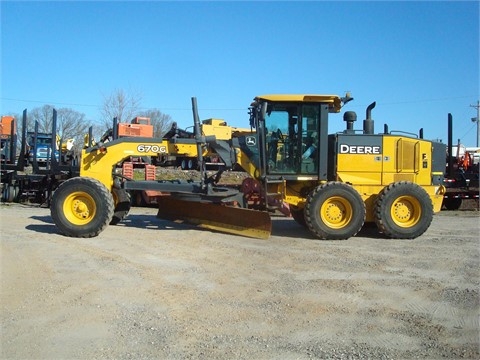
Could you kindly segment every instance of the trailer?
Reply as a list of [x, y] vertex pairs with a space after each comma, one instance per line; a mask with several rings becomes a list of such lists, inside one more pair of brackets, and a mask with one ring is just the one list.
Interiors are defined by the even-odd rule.
[[459, 139], [455, 146], [452, 141], [453, 135], [453, 118], [451, 114], [448, 114], [448, 139], [446, 159], [446, 168], [444, 180], [444, 184], [446, 188], [446, 192], [444, 196], [443, 207], [447, 210], [458, 210], [462, 205], [467, 200], [475, 202], [476, 208], [479, 209], [479, 166], [480, 148], [468, 147], [461, 144]]
[[[34, 132], [27, 132], [27, 110], [24, 109], [22, 119], [22, 130], [20, 142], [20, 150], [16, 152], [17, 144], [17, 136], [11, 136], [7, 139], [8, 145], [12, 150], [11, 161], [3, 161], [1, 165], [1, 184], [2, 192], [1, 201], [6, 202], [32, 202], [49, 206], [53, 192], [62, 182], [72, 177], [78, 176], [80, 171], [78, 163], [73, 155], [65, 156], [56, 156], [55, 148], [66, 149], [65, 142], [57, 135], [57, 111], [53, 109], [52, 120], [52, 130], [50, 134], [44, 136], [38, 131], [39, 125], [36, 121]], [[40, 156], [36, 145], [36, 139], [41, 139], [49, 144], [45, 145], [54, 150], [46, 150], [48, 155], [44, 157], [43, 151]], [[33, 146], [27, 142], [27, 137], [30, 137], [30, 143], [33, 142]], [[14, 119], [12, 127], [16, 127]]]

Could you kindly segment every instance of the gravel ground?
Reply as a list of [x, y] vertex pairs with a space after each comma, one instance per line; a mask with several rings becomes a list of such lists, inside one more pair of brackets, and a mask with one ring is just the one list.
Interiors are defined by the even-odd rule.
[[479, 211], [448, 211], [436, 215], [430, 229], [418, 239], [405, 241], [383, 239], [374, 228], [367, 228], [348, 241], [318, 241], [290, 218], [273, 217], [273, 233], [268, 241], [216, 233], [158, 219], [153, 208], [133, 208], [126, 220], [117, 226], [110, 226], [96, 238], [88, 239], [67, 238], [58, 234], [47, 209], [13, 204], [0, 206], [1, 236], [1, 287], [0, 298], [1, 344], [0, 358], [5, 359], [418, 359], [480, 359], [479, 343], [480, 287]]

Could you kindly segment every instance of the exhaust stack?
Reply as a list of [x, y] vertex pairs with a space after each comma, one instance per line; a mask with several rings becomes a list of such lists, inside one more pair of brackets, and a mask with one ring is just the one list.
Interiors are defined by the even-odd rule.
[[371, 117], [371, 110], [376, 106], [376, 102], [373, 102], [367, 107], [366, 112], [366, 118], [363, 123], [363, 126], [364, 134], [374, 134], [374, 122], [372, 118]]

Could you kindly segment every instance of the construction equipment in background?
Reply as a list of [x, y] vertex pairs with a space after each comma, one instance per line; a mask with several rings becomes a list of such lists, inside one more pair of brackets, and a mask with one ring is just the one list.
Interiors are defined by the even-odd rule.
[[153, 126], [150, 122], [150, 118], [146, 117], [134, 117], [130, 123], [118, 123], [118, 137], [153, 137]]
[[[64, 142], [56, 133], [57, 111], [53, 109], [52, 120], [52, 132], [47, 135], [38, 132], [39, 124], [35, 121], [35, 129], [32, 133], [27, 131], [27, 110], [24, 109], [22, 119], [22, 129], [20, 143], [20, 151], [16, 151], [17, 138], [16, 134], [6, 139], [6, 146], [12, 149], [11, 160], [1, 163], [1, 173], [2, 201], [9, 202], [17, 201], [21, 202], [25, 201], [49, 205], [52, 193], [61, 182], [71, 177], [78, 176], [79, 172], [79, 167], [71, 147], [74, 141], [70, 139]], [[44, 152], [38, 152], [44, 144], [46, 149], [46, 158]], [[11, 128], [16, 129], [15, 118], [11, 123]], [[55, 144], [56, 152], [51, 149], [51, 144]], [[27, 143], [27, 133], [30, 138]]]
[[0, 163], [1, 187], [0, 191], [2, 200], [11, 202], [16, 198], [17, 188], [7, 180], [12, 177], [12, 169], [16, 167], [17, 134], [17, 128], [15, 118], [12, 116], [2, 116], [0, 124], [0, 134], [1, 156]]
[[[113, 120], [112, 128], [108, 129], [100, 138], [100, 143], [104, 143], [119, 138], [131, 138], [142, 137], [153, 138], [154, 130], [149, 117], [135, 117], [128, 123], [118, 123], [116, 116]], [[121, 168], [121, 173], [124, 179], [133, 180], [135, 176], [134, 169], [142, 169], [145, 176], [144, 180], [155, 180], [155, 166], [151, 165], [152, 161], [152, 157], [148, 156], [129, 156], [121, 161], [118, 165], [118, 168]], [[134, 205], [140, 206], [156, 204], [156, 198], [162, 194], [157, 191], [132, 190], [127, 193]], [[85, 137], [85, 144], [88, 148], [89, 135]]]
[[16, 154], [17, 132], [15, 118], [12, 116], [2, 116], [0, 123], [0, 135], [1, 157], [1, 163], [8, 164], [15, 163], [16, 158]]
[[[186, 154], [159, 154], [156, 164], [160, 166], [173, 166], [178, 167], [183, 170], [199, 170], [199, 166], [196, 153], [194, 157], [192, 154], [184, 153]], [[226, 138], [230, 136], [237, 136], [241, 133], [243, 134], [252, 132], [252, 130], [247, 128], [229, 127], [224, 119], [209, 118], [201, 121], [201, 126], [204, 132], [212, 134], [217, 134], [218, 131], [221, 137]], [[186, 129], [179, 129], [175, 121], [168, 132], [162, 136], [165, 139], [188, 138], [193, 139], [196, 135]], [[209, 154], [203, 157], [203, 164], [207, 170], [214, 170], [223, 167], [225, 164], [221, 158], [215, 154]]]
[[475, 200], [477, 209], [479, 206], [479, 166], [480, 148], [468, 148], [461, 144], [459, 139], [456, 145], [453, 145], [453, 118], [451, 114], [448, 114], [448, 134], [446, 164], [447, 162], [444, 184], [446, 188], [443, 205], [448, 210], [455, 210], [459, 209], [465, 200]]
[[[376, 103], [368, 106], [362, 130], [355, 130], [356, 113], [349, 111], [345, 112], [346, 131], [328, 135], [328, 118], [330, 113], [339, 113], [342, 107], [352, 99], [348, 94], [344, 97], [333, 95], [287, 95], [258, 95], [250, 106], [250, 128], [248, 132], [235, 132], [226, 123], [213, 131], [200, 122], [195, 98], [191, 98], [194, 121], [194, 137], [163, 139], [145, 137], [123, 138], [118, 137], [106, 143], [89, 144], [82, 152], [80, 176], [69, 179], [60, 185], [53, 195], [51, 213], [55, 224], [61, 233], [74, 237], [92, 237], [97, 235], [109, 224], [117, 224], [128, 214], [130, 203], [127, 193], [132, 190], [153, 190], [169, 195], [159, 197], [159, 217], [175, 220], [183, 220], [211, 229], [258, 238], [268, 238], [271, 231], [270, 213], [290, 211], [295, 220], [309, 229], [315, 237], [322, 239], [347, 239], [357, 234], [366, 222], [374, 222], [381, 233], [388, 237], [406, 239], [416, 238], [427, 230], [435, 212], [440, 211], [444, 195], [445, 145], [423, 139], [423, 130], [419, 135], [393, 131], [389, 132], [385, 124], [383, 133], [375, 134], [371, 112]], [[192, 156], [197, 156], [201, 177], [201, 181], [133, 181], [118, 174], [117, 165], [130, 156], [157, 156], [158, 154]], [[238, 165], [250, 175], [241, 188], [218, 185], [223, 171]], [[204, 158], [211, 155], [219, 156], [225, 165], [213, 176], [205, 175]]]

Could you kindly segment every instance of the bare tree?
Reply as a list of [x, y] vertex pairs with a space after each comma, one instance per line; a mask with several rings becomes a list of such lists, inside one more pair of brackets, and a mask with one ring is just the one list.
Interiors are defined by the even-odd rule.
[[28, 131], [34, 131], [35, 122], [38, 122], [38, 131], [45, 133], [51, 133], [52, 127], [53, 109], [55, 108], [51, 105], [45, 105], [42, 107], [35, 108], [27, 112], [27, 127]]
[[138, 92], [134, 93], [133, 92], [129, 93], [122, 89], [116, 89], [109, 96], [104, 96], [104, 100], [101, 112], [104, 123], [107, 129], [111, 128], [112, 124], [112, 120], [116, 117], [118, 122], [126, 122], [132, 119], [139, 110], [142, 97]]
[[160, 138], [170, 129], [173, 122], [171, 116], [167, 114], [163, 114], [159, 109], [150, 109], [145, 111], [141, 112], [139, 116], [146, 117], [150, 118], [151, 123], [153, 126], [153, 132], [154, 132], [153, 136]]
[[[85, 119], [85, 114], [76, 111], [68, 108], [57, 109], [57, 123], [56, 130], [59, 137], [64, 141], [68, 139], [74, 139], [74, 148], [78, 151], [82, 148], [84, 135], [88, 132], [89, 125]], [[27, 127], [28, 131], [34, 131], [35, 122], [38, 121], [39, 126], [37, 131], [51, 134], [52, 130], [53, 113], [54, 107], [50, 105], [45, 105], [40, 108], [35, 108], [28, 112], [27, 119]]]
[[[61, 108], [57, 110], [57, 123], [56, 130], [58, 135], [63, 139], [70, 138], [81, 138], [88, 130], [89, 126], [85, 120], [85, 115], [69, 108]], [[53, 111], [54, 107], [50, 105], [44, 105], [43, 107], [32, 109], [28, 114], [27, 127], [29, 131], [33, 131], [35, 122], [38, 121], [39, 125], [39, 132], [50, 133], [52, 132]]]
[[89, 124], [85, 120], [85, 115], [74, 110], [66, 108], [62, 108], [57, 111], [57, 131], [59, 135], [63, 138], [82, 138], [88, 131]]

